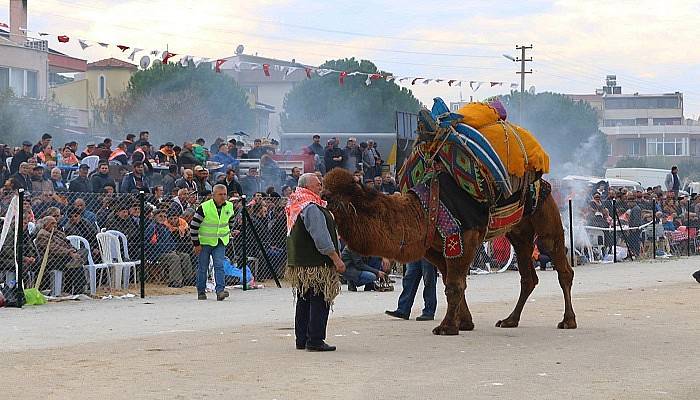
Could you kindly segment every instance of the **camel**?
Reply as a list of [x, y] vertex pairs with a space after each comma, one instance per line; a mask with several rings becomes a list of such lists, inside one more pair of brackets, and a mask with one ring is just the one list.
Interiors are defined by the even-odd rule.
[[[355, 182], [351, 173], [345, 169], [335, 168], [324, 177], [324, 195], [336, 219], [339, 233], [348, 246], [364, 255], [379, 256], [405, 263], [425, 258], [437, 267], [443, 279], [448, 306], [445, 317], [432, 332], [436, 335], [457, 335], [461, 331], [471, 331], [475, 327], [465, 298], [466, 278], [477, 249], [482, 243], [487, 231], [488, 209], [466, 196], [460, 200], [460, 208], [471, 214], [474, 224], [461, 233], [463, 250], [460, 256], [447, 259], [442, 250], [447, 243], [440, 235], [430, 231], [438, 230], [429, 212], [424, 209], [417, 195], [411, 191], [389, 195], [367, 188]], [[565, 309], [562, 321], [557, 324], [558, 329], [575, 329], [577, 325], [571, 299], [571, 291], [574, 273], [567, 259], [564, 241], [564, 233], [558, 208], [549, 192], [537, 205], [532, 214], [523, 216], [518, 223], [509, 227], [506, 235], [516, 251], [521, 288], [517, 303], [511, 314], [496, 323], [496, 327], [513, 328], [518, 326], [523, 308], [528, 298], [538, 283], [538, 278], [531, 259], [535, 234], [552, 256], [554, 264], [563, 293]], [[443, 189], [453, 189], [456, 184], [450, 175], [443, 171], [436, 175]]]

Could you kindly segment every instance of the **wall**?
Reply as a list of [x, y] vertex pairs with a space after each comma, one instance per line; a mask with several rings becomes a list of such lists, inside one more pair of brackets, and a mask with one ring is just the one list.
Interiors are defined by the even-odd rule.
[[99, 101], [99, 77], [104, 76], [106, 80], [106, 91], [105, 96], [109, 95], [113, 97], [118, 96], [126, 90], [129, 81], [134, 71], [123, 68], [97, 69], [90, 68], [86, 73], [88, 84], [88, 91], [90, 99], [95, 102]]
[[48, 62], [47, 53], [40, 51], [14, 45], [15, 44], [5, 44], [9, 42], [4, 39], [0, 39], [0, 66], [9, 67], [20, 68], [28, 70], [37, 71], [37, 90], [39, 99], [46, 99], [48, 88]]

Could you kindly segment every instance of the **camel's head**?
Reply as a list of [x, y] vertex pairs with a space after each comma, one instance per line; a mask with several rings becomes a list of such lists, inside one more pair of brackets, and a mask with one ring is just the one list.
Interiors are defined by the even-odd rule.
[[341, 168], [335, 168], [325, 175], [323, 182], [324, 191], [322, 195], [328, 202], [328, 207], [332, 212], [336, 213], [340, 211], [349, 211], [356, 212], [360, 210], [370, 209], [371, 203], [375, 198], [382, 194], [375, 190], [367, 188], [355, 181], [353, 174], [346, 170]]

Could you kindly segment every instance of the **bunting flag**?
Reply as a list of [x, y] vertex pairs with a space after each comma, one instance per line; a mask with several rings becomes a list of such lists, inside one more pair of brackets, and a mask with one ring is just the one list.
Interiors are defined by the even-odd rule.
[[6, 23], [0, 22], [0, 27], [5, 28], [10, 28]]
[[41, 32], [39, 32], [39, 35], [42, 36], [46, 36], [50, 35], [49, 33]]
[[83, 50], [84, 50], [88, 47], [90, 47], [90, 45], [83, 40], [82, 39], [78, 39], [78, 41], [82, 49]]
[[68, 38], [70, 37], [63, 35], [59, 35], [61, 36], [57, 36], [57, 38], [58, 42], [63, 43], [68, 43], [70, 39]]
[[107, 43], [98, 42], [98, 44], [104, 48], [106, 48], [110, 45]]
[[307, 79], [311, 79], [311, 75], [312, 69], [310, 67], [306, 67], [304, 68], [305, 70], [305, 74], [306, 72]]
[[157, 57], [161, 52], [158, 50], [152, 50], [149, 54]]
[[286, 77], [292, 74], [299, 69], [301, 69], [298, 67], [289, 67], [286, 72], [284, 77], [286, 80]]
[[133, 48], [133, 49], [128, 58], [128, 59], [133, 61], [135, 57], [136, 53], [137, 53], [144, 50], [143, 49], [135, 48]]
[[322, 77], [334, 71], [331, 70], [329, 69], [317, 69], [316, 72], [318, 75]]
[[195, 60], [194, 61], [195, 69], [197, 66], [198, 68], [201, 63], [205, 63], [210, 62], [210, 59], [208, 58], [199, 58]]
[[395, 76], [391, 75], [390, 75], [386, 77], [387, 82], [393, 82], [396, 78]]
[[411, 78], [408, 77], [403, 77], [399, 79], [399, 82], [402, 82], [407, 80]]
[[511, 83], [510, 86], [510, 88], [518, 88], [519, 85], [516, 83]]
[[262, 65], [263, 71], [265, 75], [265, 76], [269, 77], [271, 76], [270, 71], [270, 64], [265, 63], [265, 64]]
[[221, 73], [221, 67], [224, 63], [228, 61], [227, 59], [217, 59], [215, 62], [215, 70], [217, 73]]
[[366, 85], [369, 86], [373, 80], [377, 80], [381, 78], [382, 76], [379, 74], [373, 73], [375, 74], [368, 74], [367, 78], [365, 82]]
[[415, 83], [420, 79], [424, 79], [422, 78], [414, 78], [411, 83], [411, 85], [415, 85]]
[[122, 45], [117, 45], [118, 48], [123, 52], [124, 52], [131, 47], [128, 46]]
[[190, 60], [194, 59], [193, 58], [193, 57], [189, 55], [184, 55], [179, 61], [179, 62], [182, 67], [188, 67], [189, 65]]
[[[480, 88], [483, 83], [484, 82], [470, 81], [470, 87], [475, 93]], [[476, 87], [473, 85], [476, 84]]]
[[162, 64], [167, 64], [169, 59], [177, 55], [178, 54], [167, 52], [169, 51], [164, 51], [166, 52], [163, 52]]
[[349, 74], [345, 71], [341, 71], [339, 75], [339, 84], [342, 86], [344, 86], [344, 83], [345, 79], [348, 75]]
[[455, 82], [457, 81], [453, 79], [448, 81], [448, 86], [449, 86], [451, 87], [454, 82]]
[[429, 82], [433, 79], [424, 79], [423, 84], [427, 84], [425, 85], [429, 84]]
[[504, 83], [502, 82], [488, 82], [490, 83], [490, 87], [499, 86], [500, 86]]

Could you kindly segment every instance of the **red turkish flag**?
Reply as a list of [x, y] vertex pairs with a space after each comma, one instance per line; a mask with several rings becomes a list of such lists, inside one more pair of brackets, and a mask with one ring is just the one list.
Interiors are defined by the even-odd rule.
[[348, 73], [345, 71], [341, 71], [339, 75], [339, 83], [342, 87], [344, 85], [345, 77], [347, 77]]
[[123, 52], [130, 48], [129, 46], [121, 45], [117, 45], [118, 48]]
[[263, 63], [263, 69], [265, 76], [270, 77], [270, 64], [265, 63], [264, 65]]
[[61, 43], [66, 43], [70, 41], [69, 37], [64, 35], [61, 35], [57, 37], [57, 40]]
[[215, 63], [215, 72], [220, 73], [221, 73], [221, 65], [222, 65], [228, 60], [224, 59], [217, 59]]
[[165, 51], [163, 54], [162, 64], [167, 64], [169, 59], [177, 55], [177, 54]]

